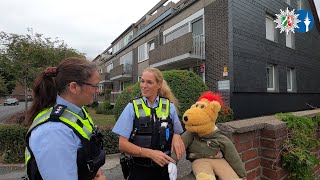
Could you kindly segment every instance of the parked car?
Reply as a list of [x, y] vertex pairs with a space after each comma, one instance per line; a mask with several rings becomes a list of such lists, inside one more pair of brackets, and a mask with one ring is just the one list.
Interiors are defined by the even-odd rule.
[[16, 98], [9, 98], [4, 101], [4, 106], [9, 105], [18, 105], [19, 104], [19, 100]]

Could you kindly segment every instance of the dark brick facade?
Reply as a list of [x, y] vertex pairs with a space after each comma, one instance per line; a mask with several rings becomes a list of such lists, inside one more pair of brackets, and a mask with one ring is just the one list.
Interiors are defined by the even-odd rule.
[[[320, 106], [320, 87], [319, 83], [320, 71], [320, 32], [315, 25], [309, 33], [295, 33], [295, 48], [293, 49], [286, 47], [285, 33], [280, 34], [278, 29], [274, 30], [277, 34], [278, 38], [277, 43], [266, 39], [266, 14], [272, 15], [280, 13], [280, 9], [284, 10], [288, 6], [285, 2], [280, 0], [266, 1], [244, 0], [234, 0], [229, 8], [232, 23], [228, 30], [232, 33], [230, 49], [232, 56], [229, 61], [232, 62], [230, 98], [231, 102], [230, 104], [235, 113], [236, 118], [242, 118], [282, 112], [302, 110]], [[275, 92], [267, 92], [267, 77], [266, 70], [267, 64], [275, 64], [277, 68], [278, 73], [279, 89]], [[286, 67], [295, 68], [296, 72], [296, 79], [297, 87], [296, 92], [292, 93], [287, 92]], [[303, 1], [304, 5], [303, 9], [308, 9], [311, 13], [311, 8], [308, 1]], [[292, 1], [291, 7], [297, 9], [296, 1]], [[225, 54], [225, 51], [221, 49], [220, 54]], [[208, 48], [211, 40], [206, 43]], [[216, 89], [211, 84], [210, 89]], [[214, 64], [213, 67], [220, 67]]]
[[[205, 38], [205, 51], [206, 57], [205, 66], [206, 78], [205, 82], [210, 89], [216, 92], [218, 92], [217, 82], [221, 80], [228, 80], [228, 77], [226, 78], [223, 77], [223, 67], [225, 66], [229, 67], [229, 57], [228, 24], [228, 1], [222, 0], [217, 0], [204, 8]], [[229, 101], [229, 92], [219, 92], [223, 95], [227, 105]]]

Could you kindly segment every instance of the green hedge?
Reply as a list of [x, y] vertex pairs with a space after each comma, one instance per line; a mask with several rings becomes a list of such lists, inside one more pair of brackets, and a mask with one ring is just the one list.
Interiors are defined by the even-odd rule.
[[[190, 71], [182, 70], [172, 70], [168, 71], [162, 71], [164, 78], [167, 82], [175, 96], [179, 100], [180, 106], [179, 111], [179, 115], [182, 116], [185, 111], [193, 104], [196, 102], [201, 93], [208, 90], [208, 88], [199, 76], [194, 73]], [[114, 109], [115, 119], [118, 119], [122, 111], [129, 101], [136, 97], [141, 96], [140, 87], [140, 82], [138, 82], [131, 86], [126, 88], [119, 96], [116, 101]]]
[[[26, 145], [25, 140], [25, 136], [27, 132], [27, 128], [23, 126], [15, 124], [1, 124], [0, 127], [0, 145], [1, 143], [0, 150], [0, 162], [9, 163], [24, 163], [24, 153]], [[115, 134], [111, 132], [111, 128], [105, 128], [101, 130], [103, 135], [104, 147], [105, 151], [106, 149], [106, 154], [112, 154], [117, 153], [119, 152], [118, 147], [118, 138]]]
[[26, 135], [28, 129], [25, 127], [20, 125], [14, 124], [1, 124], [0, 127], [0, 145], [1, 143], [0, 149], [1, 161], [5, 162], [6, 163], [20, 163], [24, 162], [24, 151], [26, 146], [25, 141], [25, 133]]

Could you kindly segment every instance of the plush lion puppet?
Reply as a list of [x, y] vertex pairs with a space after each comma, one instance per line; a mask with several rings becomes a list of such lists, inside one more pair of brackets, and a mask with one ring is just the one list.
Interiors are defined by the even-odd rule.
[[[186, 131], [183, 133], [182, 138], [186, 147], [187, 157], [192, 163], [193, 172], [197, 180], [215, 180], [217, 176], [221, 180], [225, 180], [245, 178], [246, 172], [241, 159], [235, 147], [229, 138], [222, 134], [220, 130], [215, 125], [218, 114], [223, 104], [220, 95], [209, 91], [202, 94], [196, 103], [191, 106], [191, 108], [186, 111], [183, 116], [183, 122], [185, 125]], [[173, 156], [175, 159], [175, 155], [173, 152]]]

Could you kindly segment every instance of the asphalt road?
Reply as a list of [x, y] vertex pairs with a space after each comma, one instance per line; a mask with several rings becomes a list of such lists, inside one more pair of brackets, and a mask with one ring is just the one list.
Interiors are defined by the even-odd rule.
[[[20, 102], [19, 105], [13, 105], [7, 106], [3, 106], [3, 104], [0, 105], [0, 123], [3, 123], [3, 121], [16, 113], [23, 111], [24, 111], [25, 107], [25, 102]], [[28, 106], [32, 105], [31, 104], [31, 102], [28, 102]]]

